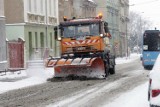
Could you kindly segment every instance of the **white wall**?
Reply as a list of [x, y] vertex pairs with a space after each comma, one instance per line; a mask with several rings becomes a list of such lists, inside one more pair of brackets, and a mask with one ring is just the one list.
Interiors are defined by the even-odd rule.
[[[45, 22], [49, 23], [49, 18], [48, 20], [49, 17], [50, 17], [57, 19], [58, 19], [58, 13], [57, 15], [58, 9], [58, 0], [24, 0], [24, 12], [25, 22], [29, 22], [28, 14], [32, 15], [34, 17], [36, 15], [39, 17], [43, 16], [44, 18], [44, 23], [47, 23]], [[48, 17], [47, 20], [46, 21], [46, 16]]]
[[4, 0], [0, 0], [0, 17], [4, 17]]

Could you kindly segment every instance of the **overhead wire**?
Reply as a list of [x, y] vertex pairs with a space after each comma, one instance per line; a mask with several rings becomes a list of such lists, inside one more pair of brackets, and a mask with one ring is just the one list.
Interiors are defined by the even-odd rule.
[[149, 1], [150, 0], [143, 2], [139, 2], [135, 4], [134, 4], [133, 8], [138, 8], [134, 6], [141, 6], [141, 8], [146, 8], [144, 9], [143, 9], [145, 14], [147, 15], [144, 15], [148, 17], [149, 15], [149, 20], [150, 20], [155, 24], [159, 23], [159, 19], [158, 21], [159, 17], [160, 14], [156, 11], [158, 11], [160, 3], [160, 0], [151, 0]]
[[144, 5], [152, 3], [159, 1], [160, 0], [151, 0], [153, 1], [141, 2], [135, 4], [131, 4], [134, 6], [139, 5]]

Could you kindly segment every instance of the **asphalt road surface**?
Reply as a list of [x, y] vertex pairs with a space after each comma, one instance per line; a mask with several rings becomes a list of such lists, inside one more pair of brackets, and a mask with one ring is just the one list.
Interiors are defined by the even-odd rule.
[[135, 87], [148, 81], [148, 77], [149, 71], [143, 69], [143, 68], [140, 61], [136, 59], [136, 61], [130, 63], [124, 64], [116, 65], [116, 74], [107, 76], [107, 79], [97, 80], [98, 79], [86, 80], [59, 80], [47, 81], [49, 82], [43, 84], [16, 90], [11, 91], [1, 94], [0, 95], [0, 107], [45, 107], [49, 105], [49, 107], [55, 106], [56, 107], [87, 107], [100, 107], [112, 101], [121, 94], [125, 92], [134, 88]]

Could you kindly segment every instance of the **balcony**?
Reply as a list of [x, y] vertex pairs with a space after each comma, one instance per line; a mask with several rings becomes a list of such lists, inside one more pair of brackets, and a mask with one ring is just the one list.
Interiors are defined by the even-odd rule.
[[39, 15], [35, 14], [27, 13], [28, 19], [29, 24], [30, 23], [43, 24], [45, 23], [45, 16], [43, 15]]

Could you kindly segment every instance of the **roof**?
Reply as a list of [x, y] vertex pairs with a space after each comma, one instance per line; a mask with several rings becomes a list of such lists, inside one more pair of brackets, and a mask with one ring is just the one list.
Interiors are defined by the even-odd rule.
[[87, 1], [94, 2], [93, 0], [89, 0]]
[[145, 33], [159, 33], [160, 31], [158, 30], [146, 30]]
[[98, 19], [89, 18], [85, 19], [76, 19], [63, 22], [60, 23], [60, 25], [64, 26], [73, 25], [86, 24], [97, 23], [101, 22], [101, 19]]

